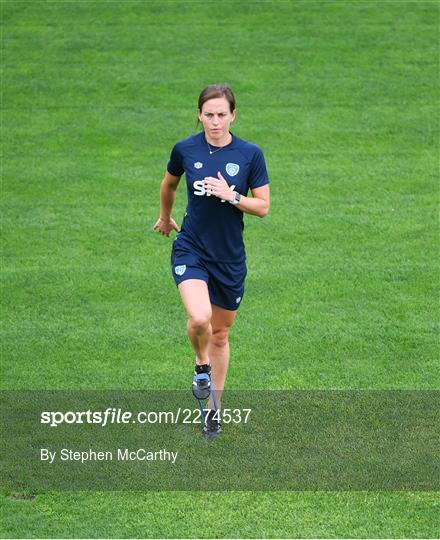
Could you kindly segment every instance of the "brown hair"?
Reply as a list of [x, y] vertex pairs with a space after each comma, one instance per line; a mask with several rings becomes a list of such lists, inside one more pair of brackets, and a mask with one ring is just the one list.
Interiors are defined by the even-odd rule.
[[[224, 84], [211, 84], [204, 88], [200, 94], [198, 101], [198, 110], [201, 112], [204, 103], [208, 100], [216, 98], [225, 97], [229, 103], [230, 112], [232, 113], [235, 109], [235, 97], [232, 91], [228, 85]], [[197, 117], [196, 130], [200, 121]]]

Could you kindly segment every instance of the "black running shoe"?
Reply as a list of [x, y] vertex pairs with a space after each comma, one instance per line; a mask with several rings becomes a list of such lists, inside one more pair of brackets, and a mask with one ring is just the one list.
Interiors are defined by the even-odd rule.
[[219, 420], [220, 411], [210, 410], [207, 414], [205, 420], [204, 428], [202, 433], [205, 438], [210, 439], [214, 439], [218, 437], [222, 431], [221, 424]]
[[202, 400], [206, 399], [210, 396], [211, 388], [211, 380], [210, 376], [211, 370], [211, 366], [207, 364], [200, 366], [196, 366], [193, 380], [192, 389], [194, 395], [197, 399]]

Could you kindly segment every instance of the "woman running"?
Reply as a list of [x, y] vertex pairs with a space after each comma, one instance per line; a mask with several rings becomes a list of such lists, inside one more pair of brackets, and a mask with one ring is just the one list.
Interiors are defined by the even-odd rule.
[[[173, 243], [171, 259], [172, 273], [188, 316], [187, 331], [196, 355], [193, 392], [197, 399], [207, 399], [214, 388], [215, 396], [211, 396], [203, 430], [205, 437], [214, 438], [221, 433], [220, 410], [221, 393], [224, 387], [230, 356], [228, 336], [244, 294], [244, 284], [247, 271], [245, 250], [243, 240], [243, 212], [264, 218], [269, 210], [269, 181], [263, 154], [258, 146], [231, 134], [230, 127], [236, 116], [234, 95], [227, 85], [214, 84], [208, 86], [201, 92], [198, 102], [198, 120], [203, 124], [203, 131], [176, 143], [172, 150], [160, 191], [160, 216], [153, 229], [168, 237], [173, 229], [178, 233]], [[172, 216], [172, 211], [176, 190], [183, 172], [186, 176], [188, 203], [180, 230]], [[247, 196], [250, 189], [252, 197]]]

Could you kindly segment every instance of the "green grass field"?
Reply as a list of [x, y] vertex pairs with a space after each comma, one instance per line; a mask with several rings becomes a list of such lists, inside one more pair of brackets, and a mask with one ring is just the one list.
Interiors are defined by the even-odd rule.
[[[198, 93], [210, 82], [228, 82], [236, 93], [238, 114], [233, 133], [260, 145], [267, 159], [272, 195], [271, 213], [263, 220], [247, 215], [245, 236], [249, 268], [245, 298], [231, 336], [232, 359], [226, 387], [234, 389], [438, 389], [438, 180], [438, 59], [439, 3], [430, 1], [122, 1], [2, 1], [2, 129], [4, 135], [2, 173], [3, 288], [2, 389], [143, 389], [188, 388], [193, 360], [185, 329], [185, 316], [169, 270], [170, 241], [151, 231], [158, 214], [159, 186], [173, 143], [194, 133]], [[1, 492], [1, 537], [229, 537], [233, 538], [352, 537], [439, 537], [439, 497], [437, 492], [106, 492], [49, 492], [28, 499], [5, 491]], [[186, 204], [183, 184], [178, 192], [174, 215], [180, 223]]]

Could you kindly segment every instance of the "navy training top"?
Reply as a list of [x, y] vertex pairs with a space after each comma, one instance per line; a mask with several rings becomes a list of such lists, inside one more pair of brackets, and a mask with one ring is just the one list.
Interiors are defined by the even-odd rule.
[[250, 189], [260, 187], [269, 183], [265, 160], [262, 152], [259, 147], [232, 134], [232, 142], [222, 148], [209, 145], [214, 153], [210, 154], [204, 131], [178, 142], [173, 147], [167, 169], [172, 176], [186, 175], [188, 202], [180, 233], [177, 234], [174, 246], [194, 251], [207, 260], [231, 263], [243, 262], [246, 258], [243, 237], [243, 212], [233, 205], [212, 195], [207, 195], [203, 182], [204, 177], [209, 176], [216, 178], [219, 170], [232, 189], [245, 196]]

